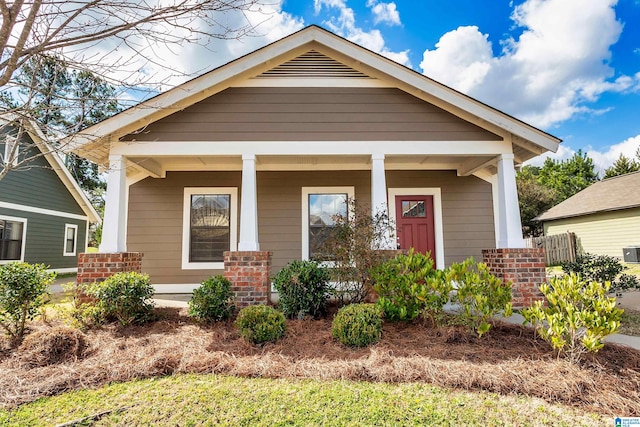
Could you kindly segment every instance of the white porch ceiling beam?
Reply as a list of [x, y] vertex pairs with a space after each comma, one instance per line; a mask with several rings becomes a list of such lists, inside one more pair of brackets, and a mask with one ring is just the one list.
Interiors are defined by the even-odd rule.
[[161, 164], [158, 162], [150, 158], [145, 158], [143, 159], [127, 159], [129, 163], [133, 164], [135, 168], [143, 171], [153, 178], [166, 178], [166, 173]]
[[157, 142], [152, 144], [137, 142], [117, 142], [112, 146], [111, 154], [140, 157], [184, 156], [186, 152], [190, 156], [236, 156], [248, 154], [263, 155], [368, 155], [374, 153], [383, 153], [391, 155], [404, 155], [431, 156], [444, 155], [455, 156], [496, 155], [508, 153], [512, 153], [511, 143], [506, 141], [241, 141], [227, 142], [193, 141], [191, 142]]
[[457, 176], [468, 176], [491, 165], [496, 163], [496, 158], [492, 158], [488, 159], [472, 159], [465, 162], [460, 165], [457, 169]]

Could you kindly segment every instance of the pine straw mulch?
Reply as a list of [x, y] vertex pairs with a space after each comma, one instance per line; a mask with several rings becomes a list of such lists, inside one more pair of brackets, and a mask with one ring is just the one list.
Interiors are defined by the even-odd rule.
[[240, 338], [232, 323], [203, 326], [195, 324], [179, 309], [158, 309], [159, 320], [143, 326], [109, 327], [88, 332], [81, 340], [87, 347], [75, 345], [77, 337], [65, 338], [65, 333], [55, 333], [55, 326], [35, 322], [32, 333], [53, 334], [74, 353], [71, 357], [50, 359], [45, 353], [51, 351], [51, 344], [26, 348], [22, 352], [8, 348], [7, 342], [0, 342], [0, 405], [7, 408], [70, 390], [98, 387], [107, 383], [179, 373], [212, 373], [247, 377], [337, 379], [396, 383], [405, 382], [422, 382], [440, 386], [468, 390], [485, 390], [496, 393], [528, 395], [606, 415], [640, 416], [640, 351], [608, 343], [596, 356], [589, 355], [578, 365], [557, 358], [548, 344], [534, 337], [532, 329], [498, 322], [481, 340], [460, 327], [435, 328], [425, 323], [384, 324], [382, 341], [372, 347], [354, 350], [344, 347], [331, 338], [331, 320], [288, 320], [286, 337], [278, 342], [260, 347], [251, 345]]

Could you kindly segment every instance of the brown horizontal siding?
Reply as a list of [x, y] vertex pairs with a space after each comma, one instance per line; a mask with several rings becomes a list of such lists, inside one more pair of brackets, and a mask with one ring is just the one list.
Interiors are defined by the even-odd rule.
[[500, 137], [402, 91], [392, 88], [229, 88], [200, 102], [149, 125], [139, 134], [125, 136], [123, 140], [152, 141], [262, 141], [411, 140], [500, 140]]
[[[144, 252], [143, 270], [151, 275], [153, 283], [198, 283], [210, 275], [222, 273], [217, 270], [181, 270], [183, 196], [185, 187], [237, 187], [240, 191], [241, 181], [241, 172], [169, 172], [164, 180], [148, 178], [131, 186], [128, 223], [128, 250]], [[301, 203], [302, 187], [353, 186], [358, 200], [366, 204], [370, 204], [370, 171], [320, 171], [316, 172], [257, 172], [258, 192], [259, 236], [261, 249], [273, 252], [273, 275], [289, 261], [301, 258], [302, 232]], [[457, 177], [454, 171], [387, 171], [387, 184], [389, 188], [440, 187], [442, 192], [445, 261], [447, 265], [471, 256], [481, 260], [481, 250], [495, 247], [491, 185], [474, 177]]]

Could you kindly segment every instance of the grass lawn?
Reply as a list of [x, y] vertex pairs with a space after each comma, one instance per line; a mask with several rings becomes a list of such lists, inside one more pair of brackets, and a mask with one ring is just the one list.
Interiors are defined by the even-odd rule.
[[48, 426], [79, 419], [106, 411], [113, 410], [94, 423], [86, 422], [78, 425], [113, 426], [148, 426], [242, 425], [249, 426], [320, 425], [439, 425], [491, 426], [497, 425], [537, 426], [541, 425], [568, 426], [580, 425], [591, 426], [612, 424], [612, 418], [585, 413], [576, 409], [547, 403], [535, 398], [455, 391], [417, 383], [401, 384], [370, 383], [364, 382], [242, 378], [210, 375], [181, 375], [109, 385], [95, 390], [84, 390], [41, 399], [9, 411], [0, 410], [0, 426]]
[[635, 310], [625, 309], [621, 321], [621, 325], [619, 333], [629, 335], [636, 336], [640, 336], [640, 312]]

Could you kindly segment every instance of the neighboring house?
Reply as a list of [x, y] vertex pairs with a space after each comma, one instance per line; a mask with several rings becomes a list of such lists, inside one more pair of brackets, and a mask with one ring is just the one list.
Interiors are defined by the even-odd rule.
[[[59, 272], [73, 272], [77, 270], [78, 253], [86, 251], [89, 223], [100, 222], [100, 218], [83, 192], [68, 171], [57, 153], [52, 152], [44, 136], [35, 123], [8, 116], [1, 117], [0, 156], [2, 165], [6, 161], [18, 162], [26, 158], [33, 158], [15, 170], [11, 170], [0, 182], [0, 265], [15, 261], [25, 261], [31, 263], [42, 263]], [[14, 151], [17, 156], [11, 156], [12, 149], [17, 145]]]
[[634, 172], [597, 182], [540, 215], [537, 219], [543, 222], [545, 235], [553, 235], [568, 232], [574, 232], [579, 240], [579, 245], [584, 252], [619, 257], [623, 257], [623, 248], [640, 245], [640, 187], [640, 172]]
[[188, 292], [207, 276], [224, 271], [223, 251], [271, 251], [274, 273], [291, 260], [311, 257], [323, 226], [332, 225], [331, 216], [345, 211], [344, 197], [353, 197], [378, 211], [387, 209], [398, 228], [397, 246], [431, 252], [438, 268], [471, 256], [482, 260], [482, 248], [523, 248], [514, 166], [549, 150], [556, 151], [561, 140], [319, 27], [311, 26], [107, 119], [75, 137], [77, 153], [108, 168], [109, 174], [103, 238], [100, 253], [143, 252], [142, 268], [161, 292]]

